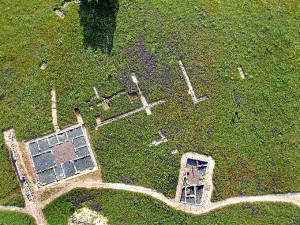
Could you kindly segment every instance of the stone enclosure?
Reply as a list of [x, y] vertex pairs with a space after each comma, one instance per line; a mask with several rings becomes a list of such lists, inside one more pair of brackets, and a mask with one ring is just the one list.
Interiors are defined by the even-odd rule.
[[75, 125], [64, 129], [56, 133], [51, 133], [29, 141], [27, 143], [28, 150], [31, 158], [38, 182], [41, 185], [46, 185], [61, 180], [71, 177], [90, 170], [93, 170], [96, 166], [89, 142], [84, 130], [81, 125]]

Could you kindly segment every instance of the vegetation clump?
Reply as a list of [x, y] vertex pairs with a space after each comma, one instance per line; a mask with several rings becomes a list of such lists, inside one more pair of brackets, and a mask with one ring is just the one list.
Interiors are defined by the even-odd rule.
[[119, 5], [118, 0], [82, 0], [80, 4], [79, 14], [80, 16], [80, 23], [83, 28], [84, 43], [86, 47], [90, 47], [95, 50], [100, 49], [101, 52], [110, 54], [113, 47], [114, 38], [114, 34], [116, 30], [116, 19], [118, 11]]

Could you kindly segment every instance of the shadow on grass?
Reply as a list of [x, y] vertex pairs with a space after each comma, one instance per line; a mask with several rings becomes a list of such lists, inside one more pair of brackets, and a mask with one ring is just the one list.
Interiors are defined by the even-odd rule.
[[113, 46], [114, 33], [116, 29], [116, 19], [119, 6], [119, 0], [81, 0], [80, 8], [79, 10], [80, 22], [83, 27], [84, 43], [85, 47], [90, 47], [94, 50], [100, 49], [104, 53], [110, 54]]

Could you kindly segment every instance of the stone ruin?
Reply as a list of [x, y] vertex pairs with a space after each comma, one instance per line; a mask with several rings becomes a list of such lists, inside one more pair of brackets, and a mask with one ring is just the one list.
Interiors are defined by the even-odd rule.
[[[152, 113], [151, 108], [157, 105], [161, 104], [165, 102], [163, 99], [156, 101], [148, 103], [146, 99], [143, 95], [138, 83], [138, 79], [134, 73], [132, 73], [131, 78], [134, 84], [136, 85], [138, 92], [128, 92], [128, 93], [123, 90], [116, 93], [108, 97], [104, 97], [102, 101], [96, 105], [98, 106], [102, 106], [103, 110], [107, 110], [110, 108], [109, 103], [109, 101], [116, 97], [119, 97], [123, 95], [128, 95], [130, 101], [132, 102], [135, 101], [139, 96], [142, 104], [142, 107], [140, 107], [131, 111], [120, 114], [107, 119], [103, 121], [101, 120], [100, 115], [96, 115], [96, 121], [95, 128], [98, 129], [99, 127], [112, 122], [129, 116], [139, 112], [141, 111], [145, 111], [147, 116], [151, 115]], [[93, 87], [95, 93], [88, 102], [92, 103], [91, 102], [91, 100], [100, 98], [98, 91], [96, 87]], [[165, 142], [167, 139], [164, 137], [162, 137], [162, 142]], [[92, 108], [92, 106], [90, 103], [90, 107]]]
[[178, 202], [193, 205], [204, 205], [210, 202], [212, 191], [212, 177], [214, 162], [212, 158], [207, 156], [194, 153], [185, 153], [182, 158], [181, 163], [181, 168], [179, 177], [179, 181], [177, 189], [177, 193], [176, 197]]
[[96, 162], [93, 155], [87, 135], [81, 125], [73, 125], [57, 132], [51, 133], [28, 141], [26, 145], [31, 158], [38, 182], [41, 185], [45, 185], [71, 177], [97, 168]]

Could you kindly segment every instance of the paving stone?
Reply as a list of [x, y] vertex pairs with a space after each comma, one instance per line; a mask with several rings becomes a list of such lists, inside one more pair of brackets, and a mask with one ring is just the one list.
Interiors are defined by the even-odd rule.
[[85, 147], [78, 148], [76, 151], [76, 153], [77, 157], [81, 158], [82, 157], [90, 155], [90, 152], [87, 146], [83, 146]]
[[51, 136], [48, 138], [48, 139], [50, 146], [53, 146], [57, 144], [58, 142], [57, 136], [55, 135]]
[[83, 132], [82, 127], [79, 127], [75, 129], [77, 131], [75, 131], [78, 137], [79, 136], [83, 135]]
[[88, 169], [92, 169], [94, 166], [93, 162], [90, 156], [85, 157], [77, 160], [75, 160], [74, 164], [75, 162], [75, 166], [78, 172], [79, 170], [80, 172]]
[[63, 169], [66, 177], [69, 177], [75, 175], [76, 170], [75, 172], [74, 164], [70, 161], [63, 164]]
[[50, 152], [49, 152], [36, 156], [33, 157], [33, 160], [36, 172], [38, 173], [42, 171], [46, 170], [54, 166], [54, 158]]
[[42, 139], [38, 141], [39, 149], [40, 147], [40, 152], [43, 152], [49, 150], [50, 146], [49, 148], [49, 144], [47, 138], [43, 139]]
[[29, 149], [32, 155], [35, 155], [39, 153], [39, 151], [38, 144], [35, 142], [33, 142], [29, 144]]
[[63, 170], [61, 165], [57, 165], [55, 168], [56, 176], [57, 179], [59, 180], [64, 178], [65, 177], [63, 171]]
[[63, 133], [58, 134], [58, 138], [59, 142], [64, 142], [68, 140], [68, 139], [65, 132]]
[[86, 146], [86, 142], [84, 136], [83, 136], [73, 139], [73, 143], [75, 148], [82, 147], [82, 146]]
[[44, 171], [37, 174], [38, 176], [39, 183], [44, 184], [44, 185], [47, 184], [55, 182], [56, 180], [55, 174], [53, 169], [49, 169], [49, 170]]
[[83, 134], [82, 129], [83, 128], [79, 127], [78, 128], [67, 131], [67, 132], [69, 139], [73, 138], [71, 139], [81, 136]]

